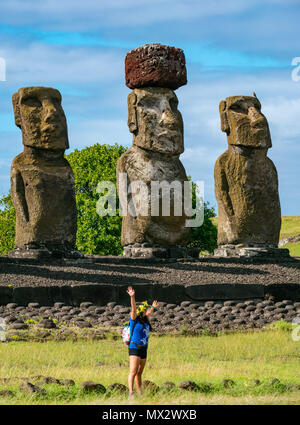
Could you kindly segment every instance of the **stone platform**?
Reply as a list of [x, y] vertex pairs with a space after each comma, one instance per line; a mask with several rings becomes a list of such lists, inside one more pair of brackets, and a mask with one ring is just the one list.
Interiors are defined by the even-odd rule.
[[102, 306], [110, 302], [126, 305], [128, 303], [127, 286], [134, 286], [138, 301], [156, 299], [161, 302], [178, 303], [185, 301], [196, 302], [236, 300], [257, 300], [272, 299], [277, 302], [286, 299], [296, 302], [300, 301], [300, 259], [287, 257], [284, 261], [276, 259], [262, 260], [256, 257], [243, 259], [235, 258], [228, 259], [209, 257], [176, 260], [151, 258], [137, 258], [90, 256], [78, 260], [66, 259], [47, 261], [0, 256], [0, 305], [16, 303], [22, 306], [35, 301], [41, 305], [53, 305], [58, 302], [76, 306], [84, 302], [91, 302], [95, 305]]
[[[290, 300], [284, 300], [277, 302], [270, 300], [254, 299], [250, 300], [240, 300], [193, 302], [187, 300], [177, 303], [160, 302], [158, 310], [154, 313], [151, 322], [154, 332], [161, 334], [177, 331], [182, 332], [188, 331], [196, 334], [206, 330], [217, 331], [226, 329], [230, 330], [260, 328], [271, 323], [282, 319], [287, 322], [300, 323], [300, 302], [294, 302]], [[25, 306], [17, 303], [9, 303], [0, 307], [0, 317], [5, 320], [7, 329], [14, 334], [7, 333], [7, 338], [17, 333], [21, 337], [23, 336], [17, 332], [34, 327], [41, 330], [41, 338], [51, 335], [41, 329], [57, 330], [57, 336], [64, 340], [65, 336], [70, 337], [70, 332], [74, 332], [74, 327], [83, 328], [90, 328], [95, 331], [94, 336], [100, 331], [100, 338], [103, 333], [103, 329], [119, 328], [119, 332], [124, 325], [124, 322], [129, 320], [130, 308], [128, 301], [124, 305], [111, 302], [99, 307], [91, 302], [82, 302], [78, 306], [57, 302], [52, 306], [35, 303], [29, 303]]]
[[147, 243], [140, 244], [136, 243], [137, 244], [126, 246], [124, 248], [124, 257], [133, 258], [144, 258], [148, 259], [152, 258], [163, 259], [178, 259], [189, 258], [195, 256], [199, 257], [199, 250], [189, 249], [183, 246], [162, 247], [157, 245], [153, 246]]
[[248, 246], [240, 245], [242, 246], [236, 245], [223, 245], [214, 250], [214, 255], [217, 257], [226, 257], [249, 258], [253, 258], [253, 257], [265, 259], [266, 258], [270, 259], [275, 258], [290, 258], [289, 250], [287, 249], [268, 246]]

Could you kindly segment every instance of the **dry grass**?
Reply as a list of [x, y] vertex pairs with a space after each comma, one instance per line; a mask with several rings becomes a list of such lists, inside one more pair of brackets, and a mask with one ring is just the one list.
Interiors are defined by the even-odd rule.
[[[166, 381], [172, 381], [177, 385], [180, 381], [188, 379], [198, 382], [212, 382], [213, 390], [207, 393], [187, 393], [177, 389], [172, 393], [146, 395], [132, 403], [171, 404], [187, 403], [206, 404], [273, 404], [300, 403], [300, 391], [292, 388], [292, 384], [300, 384], [299, 360], [300, 356], [300, 342], [294, 342], [289, 331], [280, 329], [221, 335], [216, 337], [210, 336], [151, 336], [148, 358], [143, 378], [153, 381], [159, 385]], [[0, 389], [10, 389], [15, 393], [14, 397], [0, 399], [0, 404], [106, 404], [128, 404], [127, 396], [115, 396], [109, 398], [95, 394], [84, 395], [79, 385], [88, 380], [101, 383], [106, 387], [115, 381], [127, 385], [128, 365], [127, 347], [119, 339], [97, 341], [48, 341], [43, 343], [18, 341], [0, 344], [1, 363], [0, 370], [0, 378], [26, 377], [35, 375], [52, 376], [59, 379], [73, 379], [77, 385], [69, 389], [53, 384], [43, 387], [48, 391], [46, 396], [28, 396], [18, 392], [19, 380], [12, 380], [4, 385], [0, 383]], [[230, 389], [225, 389], [222, 384], [222, 380], [227, 378], [234, 379], [235, 385]], [[279, 378], [281, 382], [277, 385], [271, 384], [271, 378]], [[259, 379], [262, 383], [255, 387], [252, 382], [253, 379]], [[97, 366], [98, 361], [104, 364]]]

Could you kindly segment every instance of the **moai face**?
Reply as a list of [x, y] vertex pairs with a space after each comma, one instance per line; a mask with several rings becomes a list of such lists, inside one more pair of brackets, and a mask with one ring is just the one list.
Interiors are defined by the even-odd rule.
[[228, 137], [228, 144], [233, 145], [256, 148], [270, 148], [272, 145], [268, 123], [265, 117], [261, 112], [261, 105], [259, 101], [256, 97], [248, 96], [233, 96], [221, 101], [219, 107], [221, 122], [221, 127], [222, 131], [226, 132]]
[[22, 131], [24, 145], [40, 149], [59, 150], [65, 150], [69, 147], [66, 118], [61, 105], [61, 95], [59, 91], [53, 88], [41, 87], [26, 87], [21, 89], [13, 95], [13, 104], [16, 124]]
[[128, 95], [128, 125], [129, 129], [133, 134], [133, 144], [140, 147], [152, 151], [172, 155], [180, 154], [184, 151], [183, 138], [183, 122], [181, 114], [177, 109], [178, 101], [176, 94], [170, 88], [151, 87], [147, 88], [141, 88], [135, 89]]

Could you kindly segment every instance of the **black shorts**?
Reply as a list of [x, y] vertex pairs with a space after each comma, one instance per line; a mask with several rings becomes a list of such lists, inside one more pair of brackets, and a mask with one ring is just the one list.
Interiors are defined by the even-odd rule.
[[129, 348], [129, 356], [131, 356], [131, 355], [140, 357], [142, 359], [146, 359], [147, 355], [147, 348], [148, 348], [147, 346], [139, 349], [137, 348]]

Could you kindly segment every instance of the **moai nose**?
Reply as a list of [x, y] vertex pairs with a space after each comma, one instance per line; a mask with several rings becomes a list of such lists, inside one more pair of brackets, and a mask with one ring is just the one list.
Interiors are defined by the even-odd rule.
[[161, 115], [160, 124], [165, 125], [171, 125], [175, 123], [176, 119], [171, 109], [169, 102], [164, 101], [163, 103], [162, 101], [161, 108], [162, 113]]
[[248, 115], [250, 119], [252, 127], [253, 126], [258, 126], [264, 123], [265, 121], [265, 119], [263, 115], [254, 107], [250, 107], [248, 110]]
[[45, 115], [44, 115], [46, 123], [52, 122], [56, 120], [58, 115], [57, 110], [54, 104], [51, 102], [47, 100], [43, 102], [43, 106], [45, 111]]

